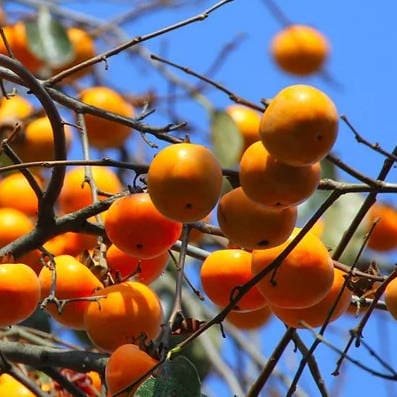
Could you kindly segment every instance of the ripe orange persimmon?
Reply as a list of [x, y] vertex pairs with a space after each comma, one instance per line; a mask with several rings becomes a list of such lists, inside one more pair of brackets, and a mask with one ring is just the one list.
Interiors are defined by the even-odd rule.
[[[25, 161], [35, 161], [54, 160], [54, 144], [52, 128], [48, 117], [44, 116], [31, 121], [26, 127], [22, 135], [21, 140], [16, 141], [13, 146], [20, 157]], [[72, 133], [69, 126], [65, 126], [64, 129], [65, 133], [66, 147], [69, 148], [72, 140]]]
[[[70, 255], [62, 255], [55, 257], [56, 281], [55, 296], [59, 299], [67, 299], [87, 297], [92, 295], [96, 289], [104, 287], [102, 284], [86, 266]], [[67, 303], [63, 308], [60, 314], [55, 303], [48, 303], [46, 309], [57, 321], [66, 326], [75, 329], [84, 329], [84, 313], [90, 302], [81, 300]], [[42, 299], [49, 295], [52, 281], [52, 271], [47, 267], [43, 267], [39, 275], [41, 287], [41, 295]]]
[[136, 280], [145, 284], [149, 284], [159, 277], [164, 271], [169, 259], [169, 255], [167, 251], [153, 258], [147, 259], [142, 259], [129, 255], [115, 246], [116, 245], [111, 245], [106, 252], [106, 257], [109, 269], [114, 275], [118, 274], [122, 278], [133, 276]]
[[[109, 358], [105, 370], [105, 381], [110, 394], [113, 395], [129, 385], [137, 381], [154, 367], [159, 362], [133, 344], [124, 344], [116, 349]], [[118, 395], [124, 397], [131, 396], [137, 389], [139, 385], [136, 385], [127, 392]]]
[[40, 300], [40, 285], [39, 280], [35, 272], [27, 265], [20, 263], [8, 263], [6, 264], [0, 264], [0, 326], [8, 326], [19, 323], [29, 317], [36, 309]]
[[31, 103], [22, 96], [19, 95], [15, 95], [8, 98], [3, 97], [0, 102], [0, 121], [3, 122], [7, 120], [14, 119], [21, 119], [21, 120], [26, 118], [32, 114], [34, 109]]
[[331, 149], [337, 137], [338, 125], [338, 115], [335, 105], [326, 94], [314, 87], [306, 85], [292, 85], [281, 90], [272, 100], [262, 116], [260, 127], [261, 140], [269, 153], [280, 161], [293, 166], [302, 166], [316, 163], [326, 156]]
[[[340, 292], [345, 280], [344, 275], [345, 273], [340, 270], [335, 268], [334, 271], [334, 280], [331, 288], [325, 297], [321, 301], [310, 307], [299, 309], [291, 309], [273, 306], [271, 308], [274, 314], [282, 321], [290, 327], [299, 328], [305, 328], [301, 321], [303, 321], [312, 327], [319, 327], [324, 323]], [[347, 311], [351, 302], [352, 292], [345, 287], [341, 296], [331, 316], [330, 321], [334, 321]]]
[[162, 214], [171, 219], [182, 222], [191, 222], [200, 220], [209, 214], [217, 202], [221, 192], [222, 184], [222, 170], [217, 160], [210, 150], [204, 146], [190, 143], [180, 143], [168, 146], [160, 151], [154, 158], [150, 164], [147, 177], [148, 191], [153, 203]]
[[[251, 269], [251, 253], [238, 249], [225, 249], [212, 252], [204, 261], [201, 267], [200, 276], [203, 288], [206, 294], [212, 302], [224, 308], [229, 303], [235, 289], [250, 280], [253, 276]], [[258, 309], [265, 305], [267, 302], [255, 286], [237, 303], [235, 310], [246, 311]]]
[[29, 47], [26, 29], [24, 22], [17, 22], [12, 28], [11, 48], [16, 58], [34, 74], [38, 73], [43, 66], [43, 62], [37, 57], [32, 52]]
[[[131, 127], [95, 116], [87, 114], [85, 118], [87, 130], [87, 134], [91, 145], [99, 149], [104, 149], [122, 146], [132, 131]], [[86, 104], [119, 114], [126, 117], [134, 117], [134, 108], [120, 96], [117, 92], [106, 87], [97, 86], [85, 89], [81, 94], [81, 100]]]
[[384, 295], [386, 307], [387, 309], [394, 318], [397, 319], [397, 278], [394, 278], [387, 286]]
[[[23, 174], [19, 173], [16, 173], [9, 175], [0, 180], [0, 207], [7, 207], [14, 208], [30, 216], [37, 215], [38, 207], [38, 201], [37, 197], [29, 183]], [[40, 187], [42, 184], [39, 178], [35, 178]]]
[[33, 229], [33, 224], [29, 217], [22, 212], [16, 209], [12, 208], [5, 207], [0, 209], [0, 248], [10, 243], [16, 239], [27, 233]]
[[309, 197], [316, 189], [320, 181], [321, 171], [320, 163], [318, 162], [308, 166], [296, 167], [285, 164], [279, 161], [268, 153], [260, 140], [250, 146], [243, 154], [240, 163], [240, 167], [239, 176], [241, 185], [245, 193], [250, 199], [267, 206], [282, 208], [282, 207], [295, 206], [301, 203]]
[[261, 327], [267, 323], [271, 317], [272, 313], [268, 305], [256, 310], [244, 312], [232, 311], [227, 314], [226, 320], [232, 324], [236, 327], [243, 330], [253, 330]]
[[40, 272], [43, 266], [43, 265], [40, 260], [42, 255], [41, 251], [37, 249], [30, 251], [16, 258], [17, 262], [26, 264], [28, 266], [33, 269], [38, 276]]
[[[84, 167], [76, 167], [66, 173], [63, 186], [59, 198], [59, 205], [61, 212], [66, 213], [75, 211], [85, 207], [92, 203], [91, 190], [89, 184], [84, 182], [85, 174]], [[114, 194], [120, 192], [122, 188], [121, 182], [115, 173], [111, 170], [109, 168], [97, 166], [91, 167], [93, 179], [98, 190], [108, 193]]]
[[0, 375], [0, 395], [4, 396], [21, 397], [34, 397], [37, 395], [33, 393], [25, 386], [10, 375], [4, 373]]
[[368, 214], [367, 223], [370, 224], [377, 220], [378, 221], [371, 234], [368, 241], [368, 247], [376, 251], [380, 251], [380, 252], [392, 250], [397, 248], [397, 209], [393, 208], [393, 207], [383, 203], [375, 203], [371, 208]]
[[96, 244], [97, 240], [96, 236], [87, 234], [72, 232], [66, 232], [66, 233], [53, 237], [44, 244], [44, 248], [49, 251], [52, 255], [56, 256], [63, 255], [67, 255], [76, 256], [80, 254], [85, 250], [89, 250], [94, 248]]
[[128, 281], [107, 287], [94, 293], [94, 295], [105, 296], [97, 302], [90, 302], [85, 313], [84, 320], [87, 333], [92, 342], [100, 349], [111, 352], [123, 344], [138, 342], [138, 339], [144, 335], [150, 339], [154, 339], [160, 332], [163, 315], [161, 304], [157, 295], [147, 286], [139, 282], [132, 281]]
[[303, 25], [290, 25], [285, 28], [274, 37], [271, 43], [270, 52], [275, 61], [282, 70], [300, 76], [304, 76], [320, 71], [329, 54], [330, 48], [327, 40], [324, 35], [317, 30], [309, 26]]
[[260, 114], [256, 111], [248, 107], [241, 105], [237, 104], [233, 104], [226, 108], [226, 112], [231, 116], [233, 120], [236, 124], [239, 131], [243, 138], [243, 151], [249, 146], [260, 139], [259, 132], [260, 121], [261, 119]]
[[[272, 281], [273, 272], [271, 271], [257, 284], [258, 288], [268, 301], [269, 305], [290, 308], [303, 308], [314, 305], [322, 300], [331, 289], [334, 277], [334, 272], [332, 260], [325, 245], [320, 241], [318, 237], [309, 232], [305, 236], [281, 264], [278, 268], [274, 279], [275, 285]], [[296, 228], [288, 240], [283, 244], [273, 248], [262, 250], [255, 250], [252, 254], [252, 273], [257, 274], [270, 265], [288, 245], [293, 238], [297, 235], [300, 229]]]
[[290, 207], [282, 209], [276, 209], [264, 206], [248, 198], [241, 187], [229, 191], [220, 200], [217, 210], [217, 216], [220, 227], [224, 234], [228, 238], [235, 244], [248, 249], [261, 248], [268, 248], [276, 246], [284, 242], [289, 236], [293, 230], [295, 225], [297, 214], [296, 207]]
[[158, 256], [166, 251], [176, 242], [180, 235], [182, 227], [181, 223], [171, 220], [167, 218], [159, 212], [152, 202], [148, 193], [137, 193], [114, 201], [106, 213], [105, 222], [105, 230], [109, 238], [115, 246], [129, 254], [136, 257], [146, 259]]

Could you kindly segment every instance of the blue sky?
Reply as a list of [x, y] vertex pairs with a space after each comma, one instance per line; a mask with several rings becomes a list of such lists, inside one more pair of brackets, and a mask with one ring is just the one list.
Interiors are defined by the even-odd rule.
[[[378, 142], [387, 150], [392, 150], [397, 141], [396, 111], [397, 85], [397, 31], [395, 27], [397, 3], [393, 1], [377, 2], [353, 0], [347, 1], [283, 0], [278, 2], [289, 19], [295, 22], [313, 25], [326, 35], [333, 50], [325, 69], [338, 84], [332, 85], [319, 75], [303, 79], [284, 74], [274, 64], [269, 55], [268, 49], [271, 38], [280, 28], [280, 24], [271, 14], [263, 0], [235, 0], [212, 15], [206, 20], [154, 39], [146, 43], [146, 47], [151, 51], [200, 72], [205, 72], [224, 45], [242, 33], [244, 37], [213, 78], [245, 98], [258, 102], [262, 98], [269, 98], [287, 85], [298, 83], [311, 84], [325, 91], [335, 102], [340, 114], [346, 114], [357, 129], [371, 142]], [[345, 366], [346, 372], [336, 379], [330, 375], [337, 357], [324, 346], [319, 349], [318, 359], [328, 387], [339, 381], [342, 389], [339, 394], [334, 390], [334, 396], [351, 396], [375, 394], [379, 397], [396, 395], [397, 388], [355, 368], [349, 364]], [[145, 64], [136, 59], [126, 63], [127, 56], [121, 55], [109, 61], [110, 70], [105, 72], [101, 66], [105, 80], [126, 92], [139, 93], [152, 89], [159, 89], [164, 96], [167, 86], [162, 78]], [[383, 158], [357, 143], [348, 128], [341, 123], [338, 139], [333, 151], [348, 163], [371, 177], [375, 177], [383, 162]], [[392, 337], [397, 327], [397, 322], [385, 313], [371, 319], [364, 333], [365, 339], [386, 358], [389, 354], [391, 362], [397, 368], [397, 360], [393, 356], [397, 346]], [[144, 34], [191, 16], [204, 9], [203, 5], [198, 8], [193, 7], [145, 16], [132, 25], [127, 24], [126, 28], [131, 36]], [[192, 141], [205, 141], [208, 128], [208, 118], [204, 109], [198, 104], [179, 101], [174, 104], [177, 114], [193, 122], [199, 132], [193, 135]], [[109, 8], [109, 2], [87, 1], [83, 2], [67, 2], [66, 5], [97, 16], [105, 21], [122, 12], [127, 3], [120, 0]], [[261, 333], [261, 345], [268, 356], [271, 352], [283, 330], [282, 324], [274, 319]], [[348, 331], [355, 323], [351, 317], [345, 317], [330, 328], [329, 336], [339, 347], [343, 347]], [[231, 103], [223, 93], [210, 89], [204, 92], [216, 107], [223, 108]], [[160, 105], [156, 113], [146, 121], [157, 124], [168, 124], [169, 118], [164, 107]], [[282, 365], [292, 373], [299, 358], [290, 351], [283, 358]], [[317, 392], [306, 373], [301, 384], [310, 396], [316, 396]], [[214, 379], [209, 386], [215, 387], [217, 396], [230, 396], [229, 392]], [[352, 348], [351, 354], [369, 364], [369, 358], [362, 349]], [[389, 176], [389, 182], [397, 182], [397, 170], [393, 169]], [[397, 255], [393, 253], [385, 258], [391, 263], [396, 263]], [[384, 195], [384, 199], [397, 204], [396, 196]], [[177, 72], [180, 77], [195, 84], [195, 79]], [[233, 351], [226, 350], [227, 359], [233, 361]], [[352, 180], [348, 175], [340, 174], [343, 179]], [[204, 5], [213, 4], [207, 0]]]

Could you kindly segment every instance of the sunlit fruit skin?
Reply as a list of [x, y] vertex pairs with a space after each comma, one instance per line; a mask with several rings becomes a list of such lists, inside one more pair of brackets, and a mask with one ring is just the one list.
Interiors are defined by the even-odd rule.
[[[338, 269], [334, 269], [334, 280], [331, 288], [325, 297], [321, 301], [310, 307], [299, 309], [291, 309], [272, 306], [271, 309], [276, 316], [288, 326], [296, 328], [305, 328], [304, 322], [305, 323], [312, 327], [319, 327], [323, 325], [340, 292], [344, 283], [345, 279], [344, 277], [345, 273]], [[346, 312], [349, 307], [352, 297], [352, 293], [349, 289], [345, 287], [339, 300], [330, 318], [330, 322], [334, 321], [339, 318], [342, 314]]]
[[[85, 118], [88, 138], [91, 145], [99, 149], [106, 149], [110, 148], [121, 147], [132, 132], [131, 127], [92, 115], [87, 114]], [[103, 109], [103, 110], [113, 112], [125, 117], [134, 117], [134, 108], [127, 102], [115, 91], [109, 88], [100, 86], [86, 88], [81, 94], [81, 100], [85, 103]]]
[[244, 150], [256, 141], [260, 140], [259, 131], [260, 122], [261, 118], [260, 114], [256, 111], [252, 109], [242, 105], [237, 104], [233, 104], [226, 108], [226, 112], [231, 116], [244, 140], [243, 145], [243, 150]]
[[324, 35], [312, 27], [303, 25], [290, 25], [285, 28], [274, 37], [271, 43], [270, 51], [276, 63], [283, 71], [300, 76], [306, 76], [317, 72], [321, 70], [329, 54], [330, 50], [329, 44]]
[[[322, 300], [332, 287], [334, 276], [333, 263], [327, 249], [318, 237], [309, 232], [305, 236], [281, 264], [278, 268], [274, 278], [275, 286], [272, 280], [273, 271], [268, 272], [257, 284], [258, 288], [268, 301], [269, 305], [290, 308], [303, 308], [312, 306]], [[273, 248], [261, 250], [254, 250], [252, 254], [252, 272], [256, 275], [271, 264], [287, 246], [300, 230], [296, 228], [287, 241], [281, 245]]]
[[[202, 286], [206, 294], [213, 303], [219, 306], [224, 307], [230, 303], [230, 300], [237, 287], [241, 286], [251, 279], [253, 275], [251, 271], [251, 253], [238, 249], [226, 249], [212, 252], [204, 261], [201, 267], [200, 275]], [[246, 311], [258, 309], [266, 305], [266, 300], [255, 286], [237, 303], [237, 305], [234, 310]]]
[[370, 227], [374, 221], [379, 220], [373, 229], [368, 240], [368, 247], [375, 251], [383, 252], [392, 250], [397, 248], [397, 209], [393, 208], [393, 207], [383, 203], [375, 203], [371, 208], [368, 214], [367, 223]]
[[129, 276], [134, 276], [134, 279], [145, 284], [149, 284], [158, 278], [162, 274], [166, 267], [169, 260], [169, 255], [167, 251], [153, 258], [147, 259], [140, 259], [130, 255], [119, 249], [115, 245], [111, 245], [106, 252], [106, 257], [109, 269], [113, 274], [122, 278], [123, 279]]
[[[113, 395], [129, 385], [140, 379], [144, 375], [156, 366], [158, 361], [153, 358], [133, 344], [124, 344], [115, 350], [108, 359], [105, 370], [105, 380], [109, 393]], [[127, 397], [132, 395], [137, 389], [139, 385], [137, 385], [128, 391], [118, 395], [121, 397]]]
[[90, 302], [85, 313], [85, 326], [89, 337], [94, 344], [101, 350], [110, 352], [124, 344], [138, 342], [140, 337], [144, 334], [150, 340], [156, 338], [160, 331], [163, 318], [163, 313], [160, 301], [157, 295], [147, 285], [134, 281], [129, 281], [111, 286], [98, 291], [93, 295], [106, 296], [98, 302]]
[[0, 375], [0, 395], [4, 396], [15, 397], [34, 397], [37, 396], [28, 389], [28, 388], [11, 376], [5, 373]]
[[33, 229], [33, 224], [29, 217], [22, 212], [16, 209], [7, 207], [2, 207], [4, 208], [0, 208], [0, 248], [10, 243], [20, 237], [29, 232]]
[[160, 151], [154, 158], [150, 164], [147, 176], [148, 191], [155, 206], [165, 217], [181, 222], [191, 222], [198, 221], [207, 216], [217, 203], [221, 192], [222, 184], [222, 170], [216, 158], [205, 146], [189, 143], [180, 143], [168, 146]]
[[0, 326], [8, 326], [16, 324], [28, 318], [36, 309], [40, 300], [40, 285], [39, 280], [35, 272], [27, 265], [20, 263], [8, 263], [6, 264], [0, 264]]
[[34, 110], [32, 104], [28, 100], [23, 97], [19, 95], [15, 95], [8, 98], [3, 97], [0, 102], [0, 121], [3, 122], [8, 120], [17, 119], [23, 120], [32, 114]]
[[393, 318], [397, 319], [397, 278], [394, 278], [387, 286], [384, 293], [385, 302], [387, 310], [388, 310], [393, 317]]
[[232, 311], [228, 313], [225, 319], [232, 324], [237, 328], [243, 330], [255, 330], [263, 326], [268, 322], [272, 315], [270, 308], [267, 305], [261, 308], [251, 311], [242, 312], [236, 311]]
[[[13, 147], [22, 160], [28, 162], [50, 160], [54, 160], [54, 141], [53, 132], [50, 121], [46, 115], [33, 120], [27, 124], [20, 141], [16, 141]], [[64, 126], [65, 142], [66, 148], [69, 149], [72, 141], [72, 133], [69, 126]]]
[[281, 162], [294, 166], [304, 166], [316, 163], [327, 155], [336, 141], [338, 129], [338, 114], [335, 106], [331, 99], [324, 93], [316, 88], [308, 85], [292, 85], [281, 90], [272, 100], [262, 116], [260, 127], [260, 136], [263, 143], [269, 153]]
[[181, 223], [171, 220], [160, 213], [153, 204], [148, 193], [137, 193], [119, 199], [113, 202], [106, 214], [104, 227], [107, 235], [114, 245], [130, 255], [144, 259], [148, 259], [160, 255], [169, 249], [178, 239], [181, 233], [182, 227]]
[[320, 181], [321, 173], [320, 163], [318, 162], [308, 166], [296, 167], [288, 165], [279, 161], [268, 153], [260, 140], [250, 146], [243, 154], [240, 163], [239, 179], [243, 190], [250, 199], [267, 206], [278, 208], [298, 205], [311, 196], [315, 191]]
[[286, 241], [293, 230], [296, 222], [297, 212], [296, 207], [291, 207], [279, 209], [270, 208], [260, 204], [248, 198], [240, 186], [225, 194], [221, 199], [217, 208], [217, 217], [219, 225], [222, 231], [234, 244], [247, 249], [253, 249], [268, 248], [276, 246]]
[[[89, 297], [98, 289], [103, 288], [102, 284], [86, 266], [70, 255], [61, 255], [54, 258], [57, 278], [56, 281], [55, 296], [59, 299], [68, 299], [85, 297]], [[84, 313], [89, 303], [88, 301], [74, 301], [66, 304], [63, 308], [61, 313], [59, 313], [55, 303], [48, 303], [46, 309], [56, 320], [67, 327], [82, 330], [84, 329]], [[52, 273], [48, 267], [43, 267], [39, 274], [39, 278], [41, 286], [41, 295], [42, 299], [48, 296], [51, 290], [52, 280]]]
[[[23, 174], [19, 173], [13, 173], [15, 174], [8, 175], [2, 179], [0, 179], [0, 207], [9, 207], [14, 208], [24, 213], [29, 216], [33, 216], [37, 215], [38, 209], [38, 200], [36, 195], [31, 186]], [[42, 184], [39, 178], [34, 178], [41, 188]]]
[[80, 254], [85, 250], [91, 250], [96, 246], [97, 236], [80, 233], [72, 232], [66, 232], [66, 233], [53, 237], [44, 244], [44, 248], [49, 251], [52, 255], [56, 256], [63, 255], [67, 255], [76, 256]]
[[[92, 203], [92, 196], [89, 184], [84, 182], [85, 174], [84, 167], [76, 167], [66, 172], [63, 186], [59, 198], [59, 206], [62, 213], [69, 213], [84, 208]], [[116, 174], [111, 169], [104, 167], [94, 167], [91, 168], [93, 179], [98, 190], [108, 193], [113, 194], [120, 192], [123, 189], [120, 181]], [[99, 200], [104, 197], [99, 196]]]

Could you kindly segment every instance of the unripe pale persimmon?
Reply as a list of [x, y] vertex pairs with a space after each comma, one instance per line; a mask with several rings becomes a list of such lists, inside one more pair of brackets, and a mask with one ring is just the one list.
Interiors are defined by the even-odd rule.
[[296, 207], [290, 207], [282, 209], [276, 209], [264, 206], [248, 198], [240, 186], [225, 194], [220, 201], [217, 210], [217, 216], [220, 227], [224, 234], [228, 238], [235, 244], [248, 249], [264, 248], [268, 248], [276, 246], [284, 242], [289, 236], [293, 230], [295, 225], [297, 214]]
[[[122, 146], [132, 131], [131, 127], [93, 115], [87, 114], [85, 118], [88, 138], [91, 145], [99, 149], [107, 149]], [[85, 89], [81, 94], [81, 100], [86, 104], [97, 107], [106, 111], [113, 112], [125, 117], [134, 117], [134, 110], [132, 106], [122, 98], [122, 96], [115, 91], [107, 87], [97, 86]]]
[[[219, 306], [224, 307], [229, 303], [233, 293], [237, 287], [241, 286], [253, 277], [251, 270], [251, 253], [238, 249], [226, 249], [212, 252], [204, 261], [201, 267], [200, 276], [202, 285], [205, 292], [211, 301]], [[265, 305], [266, 301], [255, 285], [238, 303], [234, 310], [245, 311], [259, 309]]]
[[[159, 362], [133, 344], [124, 344], [117, 348], [110, 356], [107, 362], [105, 370], [105, 379], [107, 387], [112, 396], [124, 388], [138, 380], [155, 366]], [[139, 385], [137, 385], [127, 392], [119, 394], [120, 397], [124, 397], [131, 396], [137, 389]]]
[[324, 93], [316, 88], [308, 85], [292, 85], [281, 90], [272, 100], [262, 116], [260, 127], [261, 140], [269, 153], [280, 161], [293, 166], [303, 166], [316, 163], [326, 156], [331, 149], [337, 137], [338, 125], [338, 114], [335, 106], [331, 99]]
[[309, 26], [301, 25], [290, 25], [285, 28], [274, 37], [271, 43], [271, 54], [278, 65], [281, 69], [289, 73], [301, 76], [305, 76], [317, 72], [321, 69], [329, 54], [330, 49], [327, 39], [317, 30]]
[[162, 214], [171, 219], [182, 222], [192, 222], [200, 220], [209, 214], [217, 202], [221, 192], [222, 184], [222, 170], [214, 155], [205, 146], [188, 143], [181, 143], [168, 146], [160, 151], [154, 158], [150, 164], [147, 177], [148, 191], [153, 203]]
[[259, 127], [261, 118], [258, 112], [248, 107], [241, 105], [237, 104], [233, 104], [226, 108], [226, 112], [231, 116], [233, 120], [236, 124], [239, 131], [243, 138], [243, 150], [244, 150], [256, 141], [260, 140], [259, 131]]
[[[275, 274], [273, 279], [273, 271], [268, 272], [257, 284], [258, 288], [268, 301], [269, 305], [290, 308], [303, 308], [312, 306], [322, 300], [331, 289], [334, 277], [333, 263], [328, 251], [324, 244], [320, 241], [318, 237], [309, 232], [303, 238], [287, 257], [282, 261]], [[300, 229], [296, 228], [287, 241], [281, 245], [273, 248], [261, 250], [254, 250], [252, 254], [252, 273], [257, 274], [269, 266], [283, 251], [298, 233]]]
[[279, 161], [268, 153], [260, 140], [250, 146], [243, 154], [240, 163], [240, 170], [239, 175], [241, 186], [248, 197], [253, 200], [264, 205], [279, 208], [298, 205], [308, 198], [316, 189], [320, 181], [321, 171], [320, 163], [318, 162], [308, 166], [296, 167], [288, 165]]
[[372, 231], [368, 241], [368, 247], [376, 251], [382, 252], [392, 250], [397, 248], [397, 209], [383, 203], [375, 203], [370, 209], [368, 215], [368, 224], [378, 221]]
[[144, 335], [150, 340], [155, 338], [160, 332], [163, 319], [163, 314], [160, 301], [156, 293], [147, 286], [139, 282], [132, 281], [129, 281], [107, 287], [94, 293], [94, 296], [105, 296], [98, 302], [89, 302], [87, 309], [84, 316], [87, 333], [92, 342], [100, 349], [111, 352], [123, 344], [138, 342], [140, 337]]
[[[344, 274], [341, 270], [334, 268], [334, 280], [331, 288], [325, 297], [321, 301], [310, 307], [299, 309], [291, 309], [273, 306], [271, 308], [274, 314], [282, 321], [290, 327], [299, 328], [304, 328], [302, 321], [313, 327], [319, 327], [324, 323], [332, 307], [333, 307], [345, 281]], [[344, 288], [340, 298], [330, 318], [330, 322], [334, 321], [347, 311], [351, 301], [352, 293], [348, 288]]]
[[[96, 289], [103, 288], [102, 284], [90, 270], [83, 264], [70, 255], [61, 255], [54, 258], [56, 274], [56, 279], [55, 296], [59, 299], [68, 299], [90, 297]], [[54, 302], [49, 302], [46, 307], [47, 310], [57, 321], [66, 326], [75, 329], [84, 329], [84, 313], [88, 306], [89, 302], [83, 300], [66, 303], [60, 314]], [[41, 295], [43, 299], [49, 295], [52, 283], [52, 271], [47, 267], [43, 267], [39, 275], [41, 287]]]
[[7, 263], [5, 264], [0, 264], [0, 327], [8, 326], [16, 324], [28, 318], [36, 309], [40, 300], [40, 285], [39, 280], [35, 272], [27, 265], [20, 263]]
[[146, 259], [160, 255], [169, 249], [177, 240], [181, 234], [182, 224], [167, 218], [159, 212], [152, 202], [148, 193], [137, 193], [114, 201], [106, 213], [105, 222], [105, 230], [109, 238], [115, 246], [133, 256]]

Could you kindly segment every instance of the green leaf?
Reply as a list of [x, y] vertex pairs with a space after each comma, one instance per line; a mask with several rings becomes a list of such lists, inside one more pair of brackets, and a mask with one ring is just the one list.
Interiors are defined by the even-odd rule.
[[185, 356], [179, 356], [174, 359], [166, 362], [161, 367], [160, 372], [156, 378], [150, 378], [141, 385], [135, 394], [136, 397], [168, 397], [172, 396], [185, 397], [201, 397], [201, 387], [199, 378], [196, 370], [193, 364]]
[[64, 28], [50, 13], [47, 7], [40, 7], [36, 21], [26, 22], [26, 26], [28, 41], [28, 45], [32, 53], [52, 67], [60, 67], [70, 62], [74, 56], [74, 51], [71, 43]]
[[211, 136], [214, 152], [222, 167], [232, 167], [236, 165], [240, 158], [243, 145], [243, 139], [234, 121], [226, 112], [220, 110], [216, 110], [211, 113], [210, 119], [211, 125]]

